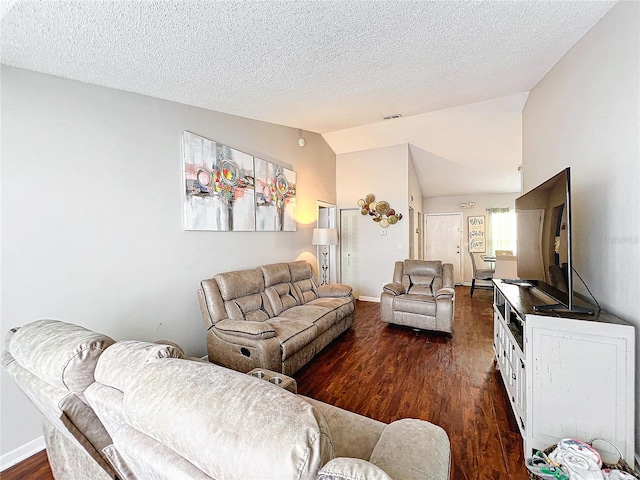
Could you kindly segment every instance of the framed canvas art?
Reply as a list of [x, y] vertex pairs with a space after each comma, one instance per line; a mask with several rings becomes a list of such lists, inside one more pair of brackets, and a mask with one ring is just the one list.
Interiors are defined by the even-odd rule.
[[468, 227], [469, 249], [470, 252], [475, 252], [482, 253], [486, 251], [485, 228], [485, 215], [480, 216], [468, 216]]
[[184, 169], [184, 229], [190, 230], [233, 231], [255, 231], [256, 207], [254, 177], [254, 164], [252, 156], [206, 138], [184, 131], [182, 141], [182, 146]]
[[257, 157], [254, 162], [255, 168], [256, 229], [260, 231], [296, 231], [297, 225], [295, 217], [296, 211], [296, 172]]

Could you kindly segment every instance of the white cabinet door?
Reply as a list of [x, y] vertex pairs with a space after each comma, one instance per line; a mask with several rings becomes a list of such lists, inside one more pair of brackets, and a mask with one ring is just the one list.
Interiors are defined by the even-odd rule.
[[520, 428], [524, 430], [526, 426], [525, 422], [526, 414], [526, 378], [524, 356], [519, 350], [516, 350], [512, 365], [512, 373], [514, 380], [514, 403], [516, 418], [519, 423]]
[[618, 446], [626, 459], [634, 459], [634, 362], [635, 336], [633, 326], [628, 325], [533, 315], [526, 315], [526, 341], [527, 413], [527, 432], [525, 443], [526, 449], [542, 449], [557, 442], [560, 438], [571, 437], [588, 441], [596, 437], [606, 438]]

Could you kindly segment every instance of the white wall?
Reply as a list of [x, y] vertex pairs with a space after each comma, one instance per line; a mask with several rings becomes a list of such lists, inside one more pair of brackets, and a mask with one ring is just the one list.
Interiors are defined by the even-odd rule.
[[[195, 293], [200, 280], [223, 271], [300, 258], [316, 261], [310, 235], [316, 219], [316, 199], [335, 203], [335, 156], [321, 136], [306, 132], [307, 147], [299, 148], [297, 130], [138, 95], [2, 66], [2, 164], [1, 187], [2, 241], [1, 332], [43, 317], [74, 322], [119, 339], [170, 339], [182, 345], [190, 356], [206, 354], [205, 332]], [[182, 229], [182, 169], [180, 143], [183, 129], [290, 166], [297, 172], [298, 232], [195, 232]], [[39, 436], [39, 415], [2, 370], [1, 453], [5, 455]]]
[[[425, 198], [423, 203], [425, 215], [435, 213], [463, 213], [463, 242], [461, 247], [462, 267], [462, 280], [464, 284], [470, 285], [473, 272], [470, 259], [468, 255], [468, 216], [475, 216], [484, 215], [487, 222], [490, 214], [485, 210], [488, 208], [515, 208], [515, 200], [521, 193], [479, 194]], [[460, 203], [474, 202], [475, 206], [471, 208], [461, 209]], [[486, 268], [492, 268], [488, 264]], [[477, 268], [482, 268], [479, 264]]]
[[[377, 223], [372, 221], [370, 216], [360, 216], [358, 224], [360, 296], [369, 299], [379, 299], [383, 285], [392, 281], [394, 262], [408, 257], [409, 232], [407, 214], [408, 216], [408, 145], [404, 144], [390, 147], [337, 155], [336, 160], [337, 171], [336, 180], [338, 209], [356, 208], [358, 199], [363, 198], [369, 193], [373, 193], [377, 200], [386, 200], [395, 211], [401, 213], [404, 218], [399, 222], [384, 229]], [[386, 235], [380, 235], [386, 229]]]
[[[604, 309], [636, 325], [636, 406], [640, 397], [640, 315], [638, 307], [638, 294], [640, 290], [640, 82], [639, 78], [640, 66], [640, 2], [623, 2], [619, 3], [553, 67], [531, 92], [523, 113], [523, 162], [525, 191], [535, 186], [567, 166], [571, 166], [574, 265]], [[636, 454], [640, 453], [640, 410], [636, 407]], [[576, 288], [584, 292], [577, 280]]]

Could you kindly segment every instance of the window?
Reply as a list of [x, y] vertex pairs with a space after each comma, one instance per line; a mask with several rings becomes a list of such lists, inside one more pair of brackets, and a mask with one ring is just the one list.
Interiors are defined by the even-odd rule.
[[514, 210], [507, 208], [489, 208], [489, 230], [488, 255], [494, 255], [496, 250], [506, 250], [516, 252], [516, 215]]

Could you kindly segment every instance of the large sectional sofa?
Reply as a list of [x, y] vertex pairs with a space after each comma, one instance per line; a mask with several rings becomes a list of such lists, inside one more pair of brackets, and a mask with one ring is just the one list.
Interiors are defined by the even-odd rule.
[[290, 375], [295, 372], [309, 361], [330, 342], [352, 325], [355, 309], [355, 300], [350, 286], [338, 284], [317, 286], [310, 264], [304, 261], [266, 265], [251, 269], [221, 273], [202, 281], [198, 294], [201, 310], [207, 333], [207, 348], [210, 361], [241, 372], [247, 372], [255, 368], [262, 368]]
[[5, 369], [44, 416], [44, 432], [50, 464], [56, 480], [81, 480], [212, 479], [275, 480], [300, 479], [335, 480], [448, 479], [450, 475], [450, 447], [447, 435], [440, 427], [424, 421], [405, 419], [386, 424], [293, 393], [251, 376], [207, 362], [188, 360], [178, 346], [132, 341], [116, 342], [109, 337], [72, 324], [50, 320], [40, 320], [7, 333], [2, 360]]

